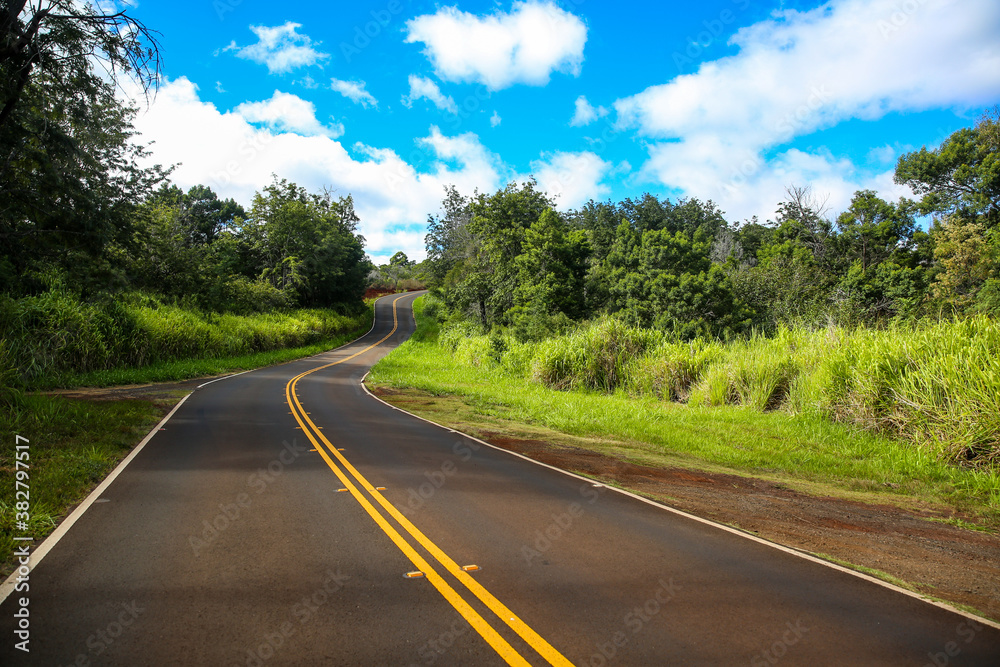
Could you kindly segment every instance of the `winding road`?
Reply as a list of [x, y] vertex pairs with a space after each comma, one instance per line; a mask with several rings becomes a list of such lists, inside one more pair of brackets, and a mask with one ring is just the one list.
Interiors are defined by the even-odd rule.
[[[373, 331], [348, 346], [311, 358], [214, 381], [189, 395], [67, 529], [48, 539], [28, 578], [29, 591], [9, 593], [0, 606], [0, 665], [590, 665], [979, 665], [1000, 666], [1000, 628], [740, 533], [541, 465], [401, 412], [369, 395], [360, 382], [370, 366], [413, 333], [412, 294], [378, 300]], [[29, 610], [29, 653], [17, 649], [21, 608]]]

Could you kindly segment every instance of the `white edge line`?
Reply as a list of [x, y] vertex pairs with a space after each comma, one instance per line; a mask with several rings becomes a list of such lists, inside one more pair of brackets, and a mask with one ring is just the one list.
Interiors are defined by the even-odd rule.
[[[106, 490], [111, 484], [154, 436], [168, 421], [192, 394], [188, 393], [171, 410], [116, 467], [55, 529], [39, 546], [30, 553], [29, 574], [87, 510]], [[22, 576], [17, 566], [13, 573], [0, 586], [0, 604], [14, 591], [18, 576]]]
[[229, 375], [214, 379], [197, 386], [196, 389], [201, 389], [204, 387], [216, 382], [228, 379], [242, 375], [251, 372], [257, 369], [253, 369]]
[[[646, 498], [626, 490], [600, 483], [600, 486], [660, 509], [727, 532], [806, 560], [837, 570], [948, 611], [952, 612], [981, 624], [1000, 629], [1000, 624], [989, 619], [972, 614], [947, 603], [932, 599], [864, 573], [818, 557], [810, 553], [767, 540], [763, 538]], [[370, 371], [361, 380], [362, 386], [369, 396], [393, 409], [444, 430], [464, 437], [493, 449], [594, 485], [598, 481], [533, 459], [519, 453], [508, 450], [407, 411], [391, 404], [372, 393], [364, 383]]]

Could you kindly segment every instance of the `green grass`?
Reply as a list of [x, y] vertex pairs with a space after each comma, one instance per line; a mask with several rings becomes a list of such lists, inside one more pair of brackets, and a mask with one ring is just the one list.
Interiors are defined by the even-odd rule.
[[[546, 427], [572, 435], [627, 443], [618, 453], [639, 463], [679, 462], [694, 466], [708, 464], [741, 473], [825, 485], [841, 490], [933, 501], [976, 514], [989, 523], [1000, 522], [1000, 475], [995, 471], [970, 469], [949, 464], [930, 449], [913, 445], [911, 441], [863, 431], [848, 423], [836, 423], [815, 412], [764, 411], [732, 403], [695, 405], [667, 402], [654, 395], [626, 393], [622, 388], [610, 393], [582, 389], [559, 391], [510, 370], [502, 361], [506, 354], [524, 354], [509, 346], [503, 352], [491, 354], [502, 363], [474, 363], [467, 350], [483, 345], [471, 337], [453, 353], [448, 345], [438, 345], [439, 327], [432, 318], [422, 317], [423, 299], [414, 304], [419, 326], [414, 337], [375, 366], [369, 379], [372, 384], [416, 389], [434, 394], [459, 396], [481, 414]], [[485, 347], [479, 356], [491, 356]], [[523, 359], [514, 366], [525, 366]]]
[[122, 368], [94, 371], [88, 373], [64, 375], [59, 382], [60, 387], [105, 387], [118, 385], [176, 381], [265, 367], [317, 354], [343, 345], [361, 336], [369, 330], [371, 323], [370, 317], [358, 328], [310, 345], [223, 358], [191, 359], [156, 363], [139, 368]]
[[[322, 349], [366, 331], [373, 318], [373, 304], [351, 310], [305, 309], [246, 314], [216, 313], [169, 303], [142, 293], [123, 295], [114, 300], [86, 302], [70, 292], [54, 290], [43, 294], [16, 299], [0, 294], [0, 383], [27, 389], [42, 389], [84, 384], [99, 384], [184, 378], [288, 359], [283, 349]], [[280, 352], [269, 357], [265, 353]]]
[[911, 592], [920, 593], [920, 588], [926, 588], [930, 586], [923, 584], [912, 584], [881, 570], [855, 564], [824, 553], [816, 553], [815, 556], [847, 568], [887, 582]]
[[13, 569], [11, 557], [15, 536], [25, 535], [15, 525], [15, 439], [18, 434], [28, 440], [29, 463], [30, 519], [28, 534], [35, 538], [35, 546], [51, 532], [70, 507], [79, 502], [110, 472], [165, 413], [167, 406], [146, 401], [107, 401], [93, 402], [48, 396], [35, 395], [19, 397], [15, 406], [5, 406], [0, 415], [0, 428], [6, 440], [0, 451], [0, 577], [6, 577]]

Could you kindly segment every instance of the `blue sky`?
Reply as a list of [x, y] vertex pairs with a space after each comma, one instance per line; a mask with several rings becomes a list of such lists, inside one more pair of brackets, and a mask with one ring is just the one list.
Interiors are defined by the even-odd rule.
[[201, 182], [244, 204], [276, 174], [315, 191], [325, 188], [353, 196], [370, 256], [381, 263], [399, 249], [420, 260], [427, 215], [438, 212], [445, 185], [488, 192], [533, 174], [562, 210], [577, 208], [590, 199], [615, 201], [647, 192], [674, 199], [686, 196], [715, 201], [732, 221], [771, 218], [787, 186], [810, 186], [834, 216], [847, 206], [854, 191], [869, 187], [892, 199], [910, 193], [891, 182], [894, 163], [902, 152], [937, 144], [958, 128], [972, 125], [985, 109], [1000, 102], [1000, 4], [992, 0], [891, 0], [648, 2], [589, 0], [433, 3], [414, 0], [273, 3], [255, 0], [204, 0], [195, 4], [140, 1], [129, 11], [161, 34], [165, 81], [149, 107], [144, 101], [135, 125], [160, 164], [179, 164], [171, 178], [184, 188]]

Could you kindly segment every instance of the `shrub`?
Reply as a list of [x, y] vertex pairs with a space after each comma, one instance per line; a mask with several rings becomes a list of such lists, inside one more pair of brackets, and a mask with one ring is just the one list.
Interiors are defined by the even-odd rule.
[[628, 371], [634, 360], [643, 356], [652, 348], [662, 342], [663, 336], [659, 332], [629, 326], [614, 318], [604, 318], [581, 328], [568, 335], [543, 341], [538, 346], [532, 367], [532, 378], [552, 388], [586, 388], [612, 392], [625, 384], [628, 378]]

